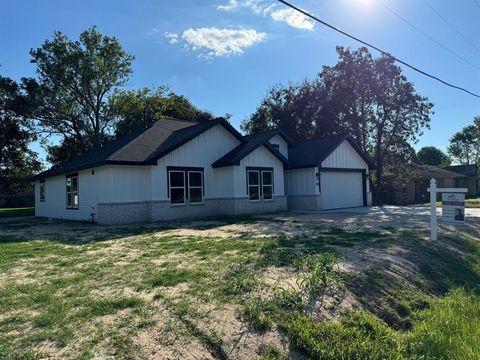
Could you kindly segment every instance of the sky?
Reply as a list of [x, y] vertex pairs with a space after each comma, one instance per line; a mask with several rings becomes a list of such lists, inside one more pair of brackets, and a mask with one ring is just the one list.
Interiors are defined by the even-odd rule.
[[[25, 76], [35, 76], [35, 67], [30, 62], [29, 49], [38, 47], [57, 30], [74, 39], [90, 26], [95, 25], [101, 33], [118, 38], [125, 50], [135, 55], [132, 75], [125, 88], [131, 89], [168, 85], [175, 93], [185, 95], [199, 108], [208, 110], [217, 115], [232, 114], [231, 122], [236, 127], [254, 111], [271, 86], [315, 77], [324, 65], [334, 65], [338, 59], [335, 48], [339, 45], [356, 49], [360, 44], [297, 14], [274, 0], [45, 0], [18, 0], [2, 2], [2, 20], [0, 24], [0, 75], [18, 80]], [[447, 81], [480, 94], [480, 6], [473, 0], [290, 0], [293, 4], [350, 33], [387, 51], [395, 56]], [[430, 129], [425, 131], [414, 148], [433, 145], [445, 151], [452, 135], [473, 121], [473, 117], [480, 114], [480, 99], [450, 88], [402, 66], [407, 79], [414, 83], [417, 91], [435, 104]], [[32, 146], [44, 159], [45, 153], [37, 143]]]

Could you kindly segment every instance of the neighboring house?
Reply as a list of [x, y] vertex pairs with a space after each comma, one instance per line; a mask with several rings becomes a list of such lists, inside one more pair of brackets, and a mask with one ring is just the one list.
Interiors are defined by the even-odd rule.
[[[287, 194], [284, 189], [290, 190], [288, 205], [295, 209], [318, 209], [339, 207], [362, 206], [370, 204], [371, 196], [366, 178], [371, 163], [348, 136], [344, 136], [312, 141], [308, 148], [303, 143], [295, 144], [278, 130], [251, 136], [243, 136], [221, 117], [201, 124], [169, 119], [162, 119], [146, 129], [141, 129], [39, 174], [35, 178], [36, 216], [81, 220], [93, 219], [102, 224], [154, 221], [222, 215], [230, 215], [282, 211], [287, 209]], [[315, 200], [315, 207], [311, 207], [308, 202], [296, 200], [309, 197]], [[349, 188], [339, 192], [338, 185], [343, 184]], [[308, 155], [311, 161], [304, 163], [302, 159]], [[296, 172], [303, 172], [302, 176], [297, 178]]]
[[478, 166], [475, 164], [470, 164], [466, 165], [458, 165], [448, 166], [443, 169], [445, 169], [465, 176], [465, 178], [459, 178], [455, 184], [456, 187], [467, 188], [468, 190], [467, 196], [480, 195], [480, 176]]
[[386, 183], [385, 188], [385, 196], [383, 200], [385, 204], [400, 205], [406, 205], [418, 203], [424, 203], [430, 201], [428, 189], [431, 179], [435, 178], [437, 182], [437, 187], [459, 187], [458, 184], [466, 178], [464, 175], [436, 166], [428, 165], [414, 165], [414, 170], [412, 176], [404, 182], [406, 184], [399, 189], [395, 184], [395, 175], [387, 173], [383, 176]]

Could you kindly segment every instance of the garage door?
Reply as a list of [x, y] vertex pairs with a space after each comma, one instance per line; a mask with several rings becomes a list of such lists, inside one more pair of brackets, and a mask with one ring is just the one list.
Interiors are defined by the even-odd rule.
[[322, 209], [334, 209], [364, 206], [363, 197], [363, 190], [362, 173], [358, 172], [321, 172], [321, 179]]

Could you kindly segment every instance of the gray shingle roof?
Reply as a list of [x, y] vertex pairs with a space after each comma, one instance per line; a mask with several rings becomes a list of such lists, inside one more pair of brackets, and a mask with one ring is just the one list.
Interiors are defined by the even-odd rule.
[[112, 141], [108, 142], [99, 148], [93, 149], [83, 154], [68, 161], [53, 167], [35, 176], [32, 180], [40, 180], [45, 178], [74, 172], [85, 169], [108, 164], [139, 165], [147, 165], [154, 164], [157, 159], [169, 153], [198, 135], [216, 125], [221, 124], [226, 127], [229, 131], [241, 141], [246, 142], [243, 138], [227, 121], [222, 118], [218, 118], [200, 124], [184, 121], [169, 119], [163, 119], [144, 129], [138, 129], [129, 134]]
[[287, 159], [277, 150], [271, 146], [267, 140], [259, 139], [255, 139], [239, 145], [231, 151], [213, 163], [211, 167], [217, 168], [226, 166], [239, 165], [241, 160], [249, 154], [259, 147], [263, 145], [275, 156], [287, 166]]
[[464, 175], [468, 177], [477, 177], [478, 175], [478, 168], [476, 164], [469, 164], [467, 165], [456, 165], [444, 167], [444, 169], [460, 174]]
[[273, 137], [277, 135], [281, 136], [290, 146], [293, 142], [284, 132], [279, 129], [273, 129], [263, 132], [244, 136], [249, 140], [258, 141], [262, 140], [263, 141], [267, 141], [271, 139]]
[[326, 159], [345, 139], [349, 142], [359, 154], [365, 162], [369, 165], [370, 169], [374, 169], [374, 164], [364, 152], [360, 148], [350, 135], [346, 134], [342, 134], [334, 136], [311, 139], [303, 142], [295, 143], [289, 150], [288, 167], [293, 169], [296, 168], [315, 167], [320, 165], [323, 160]]

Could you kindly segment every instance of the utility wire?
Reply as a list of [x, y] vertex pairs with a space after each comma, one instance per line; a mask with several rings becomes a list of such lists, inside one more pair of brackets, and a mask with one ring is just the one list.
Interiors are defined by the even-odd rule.
[[303, 10], [284, 0], [276, 0], [311, 19], [343, 35], [363, 44], [364, 45], [373, 49], [403, 65], [423, 75], [433, 79], [445, 85], [458, 90], [462, 91], [471, 95], [475, 97], [480, 98], [479, 94], [472, 92], [464, 88], [450, 83], [438, 77], [428, 73], [404, 61], [397, 58], [385, 51], [379, 48], [374, 45], [369, 43], [334, 26]]
[[427, 6], [446, 24], [460, 36], [469, 44], [480, 53], [480, 48], [476, 45], [470, 40], [459, 30], [452, 24], [443, 16], [426, 0], [422, 0], [423, 3]]
[[415, 30], [424, 36], [428, 39], [456, 57], [460, 60], [474, 68], [480, 71], [480, 67], [466, 59], [448, 47], [444, 45], [428, 34], [404, 17], [397, 12], [381, 0], [376, 0], [389, 11], [401, 20], [410, 26]]
[[473, 0], [473, 1], [476, 5], [476, 6], [480, 8], [480, 4], [477, 0]]

